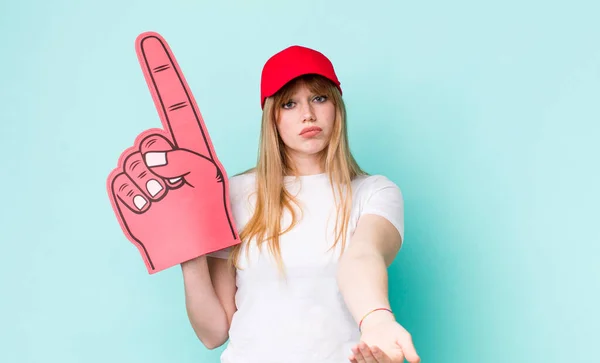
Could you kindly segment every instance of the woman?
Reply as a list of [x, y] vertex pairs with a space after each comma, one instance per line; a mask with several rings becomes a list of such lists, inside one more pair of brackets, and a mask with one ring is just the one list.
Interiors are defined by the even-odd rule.
[[387, 296], [387, 269], [401, 247], [403, 232], [403, 201], [400, 189], [384, 176], [370, 176], [361, 170], [350, 153], [346, 129], [346, 117], [341, 87], [331, 63], [323, 54], [305, 47], [291, 46], [274, 55], [264, 65], [261, 81], [261, 105], [263, 112], [257, 167], [230, 178], [230, 200], [236, 224], [240, 230], [241, 244], [182, 264], [185, 287], [187, 312], [192, 326], [200, 340], [210, 350], [230, 341], [221, 358], [222, 363], [294, 362], [311, 363], [374, 362], [420, 362], [410, 335], [394, 318]]

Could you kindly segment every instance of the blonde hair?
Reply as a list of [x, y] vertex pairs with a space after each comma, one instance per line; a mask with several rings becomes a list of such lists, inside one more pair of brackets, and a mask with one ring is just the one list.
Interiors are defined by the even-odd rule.
[[[267, 98], [263, 110], [257, 166], [240, 174], [256, 172], [256, 205], [253, 215], [240, 233], [242, 243], [250, 241], [254, 238], [259, 246], [267, 242], [269, 250], [275, 258], [280, 272], [284, 274], [284, 269], [279, 241], [280, 236], [291, 230], [299, 221], [294, 205], [299, 206], [298, 201], [284, 188], [284, 176], [297, 174], [276, 127], [276, 123], [281, 107], [291, 96], [299, 85], [304, 84], [315, 94], [324, 95], [335, 104], [335, 117], [332, 134], [328, 144], [321, 154], [320, 158], [332, 186], [336, 202], [335, 241], [331, 249], [341, 242], [342, 252], [345, 246], [352, 202], [351, 181], [357, 176], [366, 174], [358, 165], [351, 153], [348, 143], [345, 106], [339, 90], [326, 78], [316, 75], [305, 75], [287, 84], [272, 97]], [[231, 248], [230, 260], [233, 265], [239, 268], [238, 260], [243, 246], [239, 244]], [[282, 231], [281, 221], [285, 209], [290, 212], [292, 217], [290, 225]]]

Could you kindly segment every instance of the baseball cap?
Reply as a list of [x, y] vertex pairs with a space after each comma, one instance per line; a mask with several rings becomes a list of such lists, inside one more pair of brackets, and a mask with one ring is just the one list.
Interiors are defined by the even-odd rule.
[[277, 53], [267, 60], [263, 68], [261, 76], [261, 108], [263, 108], [266, 98], [272, 96], [286, 84], [297, 77], [308, 74], [316, 74], [327, 78], [332, 81], [341, 93], [342, 91], [332, 63], [325, 55], [313, 49], [306, 47], [297, 45], [293, 45]]

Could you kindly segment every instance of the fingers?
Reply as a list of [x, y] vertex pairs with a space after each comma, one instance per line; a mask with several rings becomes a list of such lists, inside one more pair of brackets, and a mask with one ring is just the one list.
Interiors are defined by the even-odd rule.
[[354, 347], [353, 349], [352, 347], [352, 356], [350, 357], [350, 361], [354, 363], [365, 363], [365, 360], [359, 348], [358, 347]]
[[350, 362], [355, 363], [390, 363], [389, 357], [382, 351], [378, 347], [374, 346], [369, 347], [366, 343], [360, 342], [356, 347], [352, 348], [352, 354], [349, 358]]
[[202, 186], [203, 175], [215, 175], [216, 179], [220, 174], [216, 166], [211, 160], [187, 150], [173, 150], [173, 145], [159, 130], [153, 129], [145, 132], [137, 138], [136, 145], [123, 152], [119, 161], [120, 167], [112, 172], [108, 182], [112, 191], [114, 202], [118, 201], [135, 213], [143, 213], [149, 209], [152, 202], [160, 201], [167, 194], [169, 190], [178, 188], [185, 182], [192, 186]]
[[161, 135], [159, 130], [149, 130], [146, 135], [142, 135], [141, 140], [139, 143], [139, 151], [144, 154], [150, 151], [169, 151], [174, 149], [174, 146], [172, 144], [165, 136]]
[[134, 145], [123, 152], [119, 158], [118, 167], [110, 174], [108, 182], [114, 202], [119, 204], [121, 210], [123, 205], [135, 213], [144, 213], [149, 209], [153, 201], [157, 201], [161, 199], [165, 196], [169, 189], [175, 187], [172, 183], [151, 172], [146, 164], [142, 153], [154, 150], [172, 150], [172, 146], [168, 139], [161, 135], [162, 130], [156, 129], [151, 129], [139, 135]]
[[369, 346], [368, 347], [365, 343], [361, 342], [360, 344], [359, 342], [358, 349], [359, 349], [365, 363], [377, 363], [376, 359], [373, 355]]
[[352, 354], [349, 358], [349, 360], [353, 363], [364, 363], [364, 358], [360, 350], [358, 345], [355, 346], [351, 348]]
[[177, 180], [177, 178], [183, 178], [191, 187], [202, 187], [203, 182], [210, 181], [215, 181], [200, 176], [214, 175], [215, 179], [219, 177], [219, 174], [215, 164], [210, 160], [192, 152], [187, 150], [170, 150], [172, 151], [147, 152], [145, 155], [145, 162], [154, 174], [170, 180]]
[[409, 334], [406, 337], [399, 339], [397, 343], [399, 344], [403, 351], [406, 359], [409, 363], [420, 363], [420, 358], [417, 353], [413, 343], [412, 338]]
[[[152, 133], [148, 132], [148, 135], [142, 138], [139, 142], [139, 149], [141, 154], [144, 158], [144, 163], [148, 166], [148, 162], [152, 165], [164, 163], [163, 159], [156, 159], [156, 155], [160, 158], [160, 152], [167, 152], [173, 150], [174, 147], [169, 140], [158, 132]], [[179, 176], [174, 178], [166, 179], [163, 182], [172, 188], [178, 187], [183, 183], [183, 179]], [[145, 155], [151, 152], [159, 154], [152, 154], [147, 160]], [[157, 130], [149, 130], [153, 132]]]
[[381, 363], [391, 363], [391, 359], [378, 347], [374, 345], [371, 349], [372, 354], [375, 359], [376, 362]]
[[168, 188], [162, 178], [156, 176], [154, 173], [150, 172], [144, 161], [140, 152], [135, 152], [127, 157], [125, 160], [123, 169], [129, 180], [133, 182], [139, 190], [143, 192], [146, 197], [151, 200], [158, 200], [164, 196]]
[[112, 182], [111, 188], [115, 199], [126, 206], [135, 213], [142, 213], [149, 209], [151, 202], [130, 178], [125, 173], [121, 173], [116, 175]]
[[205, 129], [202, 117], [191, 92], [174, 56], [165, 40], [158, 34], [150, 32], [139, 35], [136, 41], [136, 49], [139, 61], [156, 107], [163, 124], [173, 138], [176, 148], [188, 149], [213, 160], [211, 142], [208, 134]]

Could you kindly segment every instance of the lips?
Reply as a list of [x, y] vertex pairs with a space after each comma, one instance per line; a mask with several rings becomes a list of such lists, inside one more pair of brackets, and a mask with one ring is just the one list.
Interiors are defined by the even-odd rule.
[[317, 133], [323, 130], [321, 128], [316, 126], [311, 126], [313, 127], [308, 127], [303, 129], [300, 134], [301, 135], [308, 133]]

